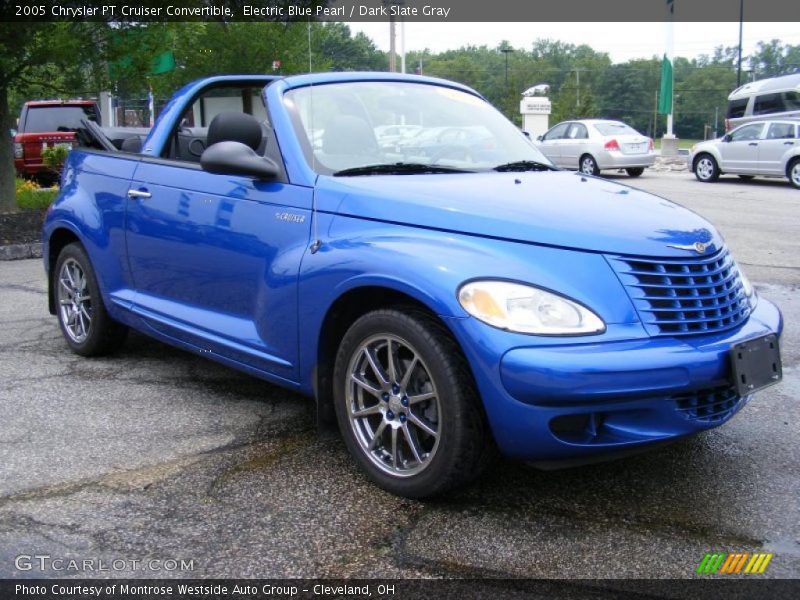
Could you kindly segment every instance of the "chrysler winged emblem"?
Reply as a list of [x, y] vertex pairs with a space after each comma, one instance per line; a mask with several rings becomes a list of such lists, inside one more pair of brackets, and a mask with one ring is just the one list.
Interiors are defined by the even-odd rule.
[[697, 252], [699, 254], [703, 254], [706, 250], [711, 244], [698, 241], [692, 244], [680, 245], [682, 244], [669, 244], [668, 247], [670, 247], [682, 250], [693, 251]]

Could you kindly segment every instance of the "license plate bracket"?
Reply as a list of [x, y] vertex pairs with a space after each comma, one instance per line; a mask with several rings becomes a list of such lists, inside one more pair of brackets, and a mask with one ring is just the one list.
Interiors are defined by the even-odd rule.
[[733, 378], [733, 382], [739, 396], [746, 396], [771, 385], [778, 383], [782, 378], [782, 368], [778, 338], [774, 333], [741, 342], [733, 345], [729, 353]]

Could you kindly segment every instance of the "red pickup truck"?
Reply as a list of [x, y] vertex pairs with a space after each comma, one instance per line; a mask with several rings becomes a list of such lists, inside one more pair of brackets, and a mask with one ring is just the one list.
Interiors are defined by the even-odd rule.
[[14, 151], [16, 171], [20, 176], [39, 180], [44, 183], [52, 183], [57, 176], [43, 164], [42, 149], [59, 144], [75, 145], [75, 130], [79, 128], [81, 119], [87, 119], [100, 124], [100, 113], [96, 100], [49, 100], [47, 101], [29, 101], [24, 104], [20, 116], [17, 133], [14, 137]]

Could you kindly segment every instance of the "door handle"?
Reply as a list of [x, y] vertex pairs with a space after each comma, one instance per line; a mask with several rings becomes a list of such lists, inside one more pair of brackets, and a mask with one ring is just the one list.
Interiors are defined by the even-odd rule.
[[752, 146], [756, 146], [759, 144], [756, 142], [751, 142], [747, 145]]
[[135, 198], [148, 199], [152, 197], [151, 193], [145, 190], [138, 190], [130, 189], [127, 193], [128, 198]]
[[792, 141], [787, 141], [783, 143], [785, 144], [783, 145], [794, 145], [794, 142]]

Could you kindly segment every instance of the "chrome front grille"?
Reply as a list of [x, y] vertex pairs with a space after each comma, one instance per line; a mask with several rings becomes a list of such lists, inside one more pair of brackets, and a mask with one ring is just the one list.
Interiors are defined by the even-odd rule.
[[617, 256], [607, 256], [608, 260], [619, 276], [635, 306], [641, 320], [650, 335], [679, 336], [717, 332], [735, 327], [746, 320], [750, 312], [750, 305], [746, 297], [738, 269], [728, 251], [724, 248], [714, 254], [706, 257], [676, 259]]

